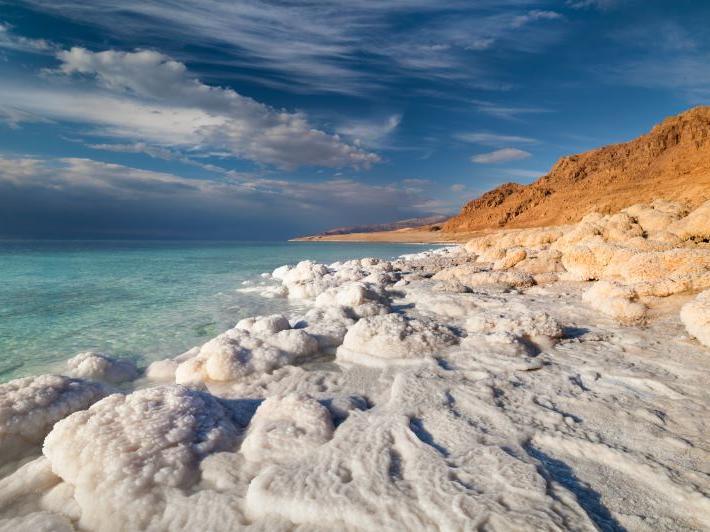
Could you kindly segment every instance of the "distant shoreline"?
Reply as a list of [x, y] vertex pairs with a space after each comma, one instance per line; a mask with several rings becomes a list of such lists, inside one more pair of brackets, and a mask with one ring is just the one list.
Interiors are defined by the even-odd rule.
[[399, 229], [401, 230], [363, 233], [352, 233], [333, 235], [318, 235], [299, 237], [288, 240], [291, 242], [336, 242], [397, 243], [440, 244], [457, 244], [466, 242], [472, 238], [486, 233], [487, 231], [466, 232], [458, 233], [443, 233], [439, 231], [435, 231], [418, 229]]

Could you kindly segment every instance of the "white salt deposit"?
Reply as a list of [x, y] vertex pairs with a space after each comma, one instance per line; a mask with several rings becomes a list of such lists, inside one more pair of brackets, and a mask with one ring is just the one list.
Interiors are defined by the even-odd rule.
[[120, 363], [100, 354], [85, 354], [71, 361], [71, 369], [88, 378], [114, 382], [127, 381], [126, 392], [101, 399], [105, 389], [96, 383], [54, 375], [22, 379], [0, 386], [0, 513], [0, 530], [174, 531], [297, 530], [708, 530], [710, 526], [707, 375], [710, 370], [710, 256], [708, 203], [690, 214], [682, 205], [659, 200], [611, 215], [593, 213], [570, 226], [502, 231], [474, 239], [464, 246], [425, 251], [392, 261], [362, 259], [324, 265], [309, 261], [279, 268], [245, 288], [272, 297], [288, 297], [300, 306], [299, 315], [248, 317], [223, 334], [172, 359], [152, 363], [141, 381]]
[[247, 460], [266, 464], [285, 463], [302, 457], [331, 439], [334, 431], [331, 415], [327, 408], [308, 396], [288, 395], [284, 397], [273, 396], [266, 399], [258, 408], [249, 426], [249, 430], [241, 446], [241, 451]]
[[98, 384], [58, 375], [43, 375], [35, 377], [22, 378], [0, 385], [0, 465], [22, 456], [40, 444], [55, 423], [76, 411], [86, 409], [106, 393], [104, 387]]
[[90, 351], [88, 352], [80, 353], [67, 361], [68, 373], [71, 376], [91, 380], [96, 380], [112, 384], [116, 384], [134, 380], [138, 377], [139, 373], [137, 368], [134, 362], [130, 360], [113, 358], [104, 354]]
[[379, 367], [383, 367], [395, 364], [399, 365], [416, 364], [438, 352], [457, 342], [457, 338], [447, 327], [431, 322], [406, 318], [399, 314], [391, 313], [361, 319], [347, 331], [342, 345], [338, 348], [336, 358], [340, 361]]
[[694, 300], [684, 305], [681, 310], [680, 317], [688, 332], [692, 336], [698, 339], [699, 342], [710, 348], [710, 290], [706, 290], [698, 295]]

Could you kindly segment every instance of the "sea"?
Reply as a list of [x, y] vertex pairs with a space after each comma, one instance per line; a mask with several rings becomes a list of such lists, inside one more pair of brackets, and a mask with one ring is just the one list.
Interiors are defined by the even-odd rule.
[[325, 263], [363, 257], [394, 258], [402, 254], [423, 251], [424, 246], [412, 244], [293, 242], [59, 241], [0, 241], [0, 383], [23, 376], [62, 370], [64, 361], [82, 351], [95, 350], [114, 356], [131, 358], [143, 367], [152, 361], [177, 355], [223, 332], [245, 317], [279, 312], [292, 313], [301, 310], [297, 304], [284, 299], [269, 299], [243, 289], [260, 279], [258, 275], [284, 264], [294, 264], [306, 258]]

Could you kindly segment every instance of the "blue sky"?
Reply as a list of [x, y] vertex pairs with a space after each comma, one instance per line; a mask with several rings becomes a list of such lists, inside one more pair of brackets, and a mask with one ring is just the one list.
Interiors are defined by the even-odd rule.
[[710, 100], [710, 1], [588, 0], [531, 1], [525, 0], [264, 0], [234, 1], [210, 0], [33, 0], [22, 2], [0, 0], [0, 237], [278, 239], [344, 225], [382, 222], [435, 213], [455, 213], [464, 202], [507, 180], [527, 183], [544, 174], [560, 156], [636, 137], [666, 116]]

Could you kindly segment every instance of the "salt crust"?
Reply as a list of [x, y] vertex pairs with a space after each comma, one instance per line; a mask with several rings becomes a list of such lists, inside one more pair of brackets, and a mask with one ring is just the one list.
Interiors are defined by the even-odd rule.
[[105, 395], [106, 391], [102, 385], [68, 377], [55, 375], [41, 375], [41, 376], [21, 378], [0, 385], [0, 464], [11, 461], [25, 454], [28, 449], [40, 444], [55, 423], [73, 412], [85, 409]]
[[704, 345], [710, 348], [710, 290], [706, 290], [698, 295], [695, 299], [689, 302], [682, 307], [680, 314], [680, 318], [689, 334], [695, 338]]
[[136, 379], [139, 374], [137, 367], [133, 361], [125, 359], [117, 359], [101, 353], [91, 351], [80, 353], [67, 361], [68, 372], [70, 376], [91, 380], [96, 380], [113, 384], [117, 384]]
[[[422, 252], [393, 261], [367, 259], [323, 265], [309, 261], [276, 269], [248, 289], [299, 300], [310, 308], [291, 321], [279, 315], [248, 318], [220, 336], [173, 359], [150, 364], [146, 381], [184, 382], [193, 388], [170, 384], [105, 397], [102, 385], [67, 377], [45, 376], [22, 379], [0, 386], [0, 445], [3, 460], [25, 459], [0, 474], [0, 530], [213, 530], [374, 529], [463, 530], [482, 525], [492, 530], [703, 529], [710, 527], [709, 484], [696, 465], [710, 460], [704, 448], [707, 407], [706, 384], [710, 288], [707, 203], [691, 213], [673, 202], [659, 201], [610, 215], [591, 213], [576, 225], [500, 232], [472, 240], [466, 246]], [[91, 361], [85, 375], [109, 381], [116, 363], [95, 354], [79, 358], [73, 365]], [[672, 299], [652, 315], [658, 298], [706, 290], [677, 311]], [[325, 366], [298, 367], [320, 353], [336, 353]], [[31, 460], [31, 448], [44, 440], [44, 456]], [[681, 323], [696, 340], [677, 342]]]

